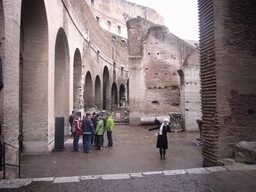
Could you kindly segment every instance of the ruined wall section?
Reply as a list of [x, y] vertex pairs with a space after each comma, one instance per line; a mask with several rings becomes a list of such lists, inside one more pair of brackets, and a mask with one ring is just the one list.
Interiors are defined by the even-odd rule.
[[255, 43], [255, 11], [251, 8], [255, 6], [255, 2], [249, 1], [240, 1], [236, 0], [232, 1], [225, 0], [221, 1], [213, 0], [203, 1], [199, 0], [200, 36], [200, 51], [202, 94], [203, 132], [203, 154], [205, 166], [217, 165], [220, 159], [234, 157], [234, 146], [241, 141], [250, 141], [255, 140], [255, 122], [256, 117], [255, 112], [255, 94], [256, 88], [255, 79], [256, 69], [255, 64], [256, 60]]
[[122, 36], [122, 37], [127, 39], [127, 33], [126, 22], [130, 19], [135, 18], [138, 16], [142, 18], [144, 18], [152, 22], [157, 24], [164, 25], [164, 20], [162, 16], [158, 14], [155, 10], [123, 0], [102, 0], [96, 1], [86, 0], [87, 3], [90, 7], [90, 9], [93, 15], [94, 15], [94, 19], [98, 18], [99, 25], [106, 30], [107, 30], [114, 34]]
[[185, 106], [181, 108], [182, 114], [184, 118], [184, 127], [185, 131], [199, 131], [198, 126], [196, 122], [197, 119], [201, 119], [202, 117], [201, 104], [201, 96], [200, 92], [201, 88], [200, 77], [199, 53], [199, 49], [197, 48], [192, 53], [188, 55], [183, 64], [182, 68], [179, 72], [181, 80], [181, 106]]
[[145, 50], [143, 60], [144, 66], [143, 68], [145, 75], [146, 95], [145, 93], [146, 106], [145, 115], [150, 117], [159, 116], [168, 116], [168, 112], [180, 112], [180, 80], [179, 75], [177, 71], [181, 68], [181, 53], [177, 50], [172, 45], [168, 40], [169, 32], [167, 28], [159, 27], [152, 27], [148, 33], [147, 39], [145, 40], [144, 49]]
[[142, 117], [153, 117], [166, 115], [170, 112], [180, 112], [180, 80], [178, 71], [181, 67], [185, 56], [191, 52], [194, 48], [182, 40], [171, 34], [166, 27], [157, 25], [141, 18], [128, 20], [127, 24], [129, 37], [129, 51], [130, 81], [130, 121], [134, 124], [139, 124]]

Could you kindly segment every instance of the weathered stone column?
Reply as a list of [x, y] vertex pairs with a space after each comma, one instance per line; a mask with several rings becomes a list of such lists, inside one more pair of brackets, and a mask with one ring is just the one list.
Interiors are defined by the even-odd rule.
[[[20, 17], [15, 15], [20, 15], [21, 2], [9, 0], [3, 2], [4, 12], [5, 18], [4, 22], [5, 32], [4, 31], [5, 40], [1, 39], [2, 46], [4, 46], [4, 58], [2, 58], [3, 65], [3, 81], [4, 87], [1, 91], [1, 98], [3, 98], [1, 105], [5, 106], [4, 107], [4, 114], [1, 110], [2, 124], [2, 131], [3, 141], [15, 147], [6, 146], [6, 163], [10, 164], [19, 165], [19, 159], [18, 157], [19, 153], [19, 143], [18, 139], [19, 133], [19, 57], [20, 25]], [[18, 178], [18, 168], [16, 167], [6, 166], [6, 178], [9, 179]]]

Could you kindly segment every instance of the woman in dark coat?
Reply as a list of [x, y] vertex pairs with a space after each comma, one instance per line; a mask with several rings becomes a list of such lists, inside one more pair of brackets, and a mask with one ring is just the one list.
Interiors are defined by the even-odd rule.
[[156, 147], [159, 148], [160, 152], [160, 160], [165, 159], [166, 149], [168, 149], [168, 143], [167, 136], [167, 132], [171, 132], [169, 124], [168, 125], [169, 120], [166, 118], [165, 118], [163, 123], [160, 125], [156, 127], [149, 129], [149, 131], [150, 131], [154, 130], [159, 129], [158, 132], [157, 144]]

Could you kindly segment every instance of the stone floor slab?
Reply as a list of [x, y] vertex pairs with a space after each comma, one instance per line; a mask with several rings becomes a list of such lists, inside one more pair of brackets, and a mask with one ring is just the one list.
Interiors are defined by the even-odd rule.
[[0, 189], [4, 189], [7, 188], [9, 189], [14, 188], [12, 189], [16, 188], [19, 188], [23, 186], [29, 185], [32, 181], [32, 179], [12, 179], [10, 180], [1, 180], [0, 183]]
[[204, 168], [195, 168], [193, 169], [186, 169], [184, 170], [188, 172], [186, 173], [193, 174], [202, 174], [211, 173]]
[[142, 173], [130, 173], [130, 177], [143, 177]]
[[33, 181], [40, 181], [38, 182], [43, 181], [53, 181], [54, 179], [54, 177], [43, 177], [41, 178], [34, 178]]
[[143, 172], [143, 175], [151, 175], [162, 174], [164, 172], [160, 171], [154, 171], [152, 172]]
[[210, 172], [215, 172], [222, 171], [226, 171], [228, 170], [224, 167], [220, 166], [215, 166], [217, 167], [206, 167], [205, 169], [209, 171]]
[[167, 171], [163, 171], [164, 175], [182, 175], [188, 173], [184, 170], [171, 170]]
[[101, 176], [103, 180], [111, 180], [126, 179], [130, 179], [130, 175], [128, 174], [110, 174], [108, 175], [103, 175]]
[[57, 177], [54, 179], [54, 183], [67, 183], [76, 182], [80, 182], [80, 176], [76, 176], [72, 177]]
[[92, 180], [101, 178], [101, 176], [99, 175], [95, 176], [81, 176], [81, 180]]

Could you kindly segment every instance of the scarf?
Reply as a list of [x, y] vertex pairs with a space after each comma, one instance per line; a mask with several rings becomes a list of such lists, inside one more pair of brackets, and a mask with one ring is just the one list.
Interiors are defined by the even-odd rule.
[[164, 123], [162, 123], [162, 124], [159, 131], [159, 135], [162, 135], [163, 133], [163, 129]]

